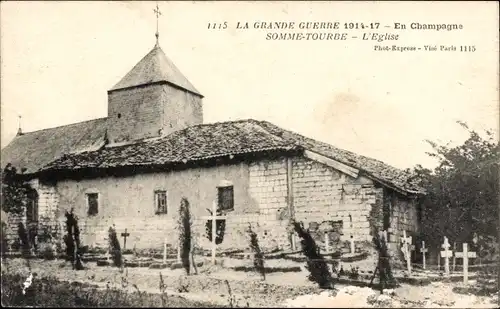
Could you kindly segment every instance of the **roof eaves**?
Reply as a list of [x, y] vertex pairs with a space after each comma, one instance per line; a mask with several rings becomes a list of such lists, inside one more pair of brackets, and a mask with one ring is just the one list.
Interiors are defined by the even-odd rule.
[[269, 147], [256, 149], [252, 149], [247, 151], [241, 151], [227, 152], [216, 154], [189, 158], [185, 158], [178, 160], [173, 160], [160, 163], [155, 163], [149, 162], [145, 163], [135, 162], [137, 163], [113, 164], [109, 164], [103, 165], [104, 162], [98, 162], [95, 166], [91, 167], [86, 166], [82, 167], [78, 164], [73, 164], [74, 168], [61, 167], [63, 168], [57, 166], [60, 160], [72, 159], [72, 157], [82, 155], [82, 153], [71, 155], [73, 154], [67, 154], [50, 162], [36, 172], [37, 175], [49, 172], [56, 172], [68, 170], [74, 170], [74, 171], [90, 169], [108, 169], [145, 166], [158, 167], [167, 167], [171, 165], [180, 164], [195, 163], [204, 160], [211, 160], [226, 157], [234, 158], [234, 156], [271, 151], [298, 151], [302, 150], [302, 147], [295, 145], [285, 145], [287, 146]]
[[151, 82], [142, 83], [140, 84], [123, 87], [115, 88], [116, 86], [107, 91], [108, 94], [113, 93], [111, 92], [123, 91], [135, 88], [140, 88], [154, 85], [158, 85], [165, 84], [177, 89], [188, 92], [189, 93], [197, 96], [201, 98], [205, 98], [204, 97], [201, 93], [190, 90], [176, 84], [164, 79], [160, 80], [159, 80]]
[[415, 190], [404, 188], [395, 184], [390, 183], [364, 170], [361, 170], [362, 174], [368, 178], [374, 181], [379, 183], [384, 186], [397, 192], [405, 196], [416, 195], [426, 195], [424, 194], [426, 193], [421, 190]]

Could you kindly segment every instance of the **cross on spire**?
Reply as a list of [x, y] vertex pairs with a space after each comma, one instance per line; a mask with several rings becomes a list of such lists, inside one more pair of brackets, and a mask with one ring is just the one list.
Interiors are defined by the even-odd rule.
[[160, 45], [159, 44], [159, 16], [163, 14], [159, 11], [158, 3], [156, 3], [156, 8], [153, 10], [155, 14], [157, 19], [156, 28], [156, 34], [155, 32], [156, 40], [156, 46]]
[[20, 135], [22, 135], [21, 122], [21, 120], [22, 116], [20, 115], [18, 115], [19, 120], [18, 121], [18, 130], [17, 134]]

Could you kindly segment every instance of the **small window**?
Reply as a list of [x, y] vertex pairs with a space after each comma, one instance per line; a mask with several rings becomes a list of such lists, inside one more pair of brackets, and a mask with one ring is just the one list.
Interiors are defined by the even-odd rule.
[[167, 214], [167, 195], [166, 191], [155, 191], [155, 213], [158, 214]]
[[218, 187], [218, 200], [219, 208], [223, 211], [229, 211], [234, 210], [234, 193], [233, 186], [225, 186], [223, 187]]
[[98, 193], [88, 193], [87, 195], [88, 211], [88, 215], [90, 216], [94, 216], [98, 214]]

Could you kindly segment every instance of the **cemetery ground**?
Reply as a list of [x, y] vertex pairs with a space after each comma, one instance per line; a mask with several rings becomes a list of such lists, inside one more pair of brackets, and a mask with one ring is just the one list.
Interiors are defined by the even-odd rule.
[[[195, 256], [197, 275], [192, 268], [189, 277], [178, 263], [175, 252], [170, 252], [165, 260], [161, 256], [138, 257], [131, 254], [124, 254], [125, 268], [118, 268], [108, 264], [103, 255], [87, 255], [84, 270], [76, 271], [63, 259], [48, 260], [39, 258], [25, 259], [14, 257], [2, 259], [2, 304], [7, 305], [6, 301], [14, 301], [14, 297], [23, 298], [31, 293], [20, 294], [23, 284], [35, 286], [43, 281], [53, 289], [56, 281], [65, 285], [72, 297], [80, 299], [72, 306], [107, 306], [202, 307], [386, 307], [417, 307], [493, 308], [498, 306], [498, 294], [495, 277], [481, 278], [479, 273], [473, 270], [469, 272], [468, 285], [464, 286], [462, 272], [457, 269], [446, 278], [442, 271], [420, 269], [418, 265], [413, 266], [411, 277], [406, 276], [404, 267], [394, 270], [394, 274], [399, 283], [398, 287], [387, 290], [381, 295], [377, 288], [378, 278], [373, 279], [374, 287], [368, 287], [376, 265], [363, 255], [346, 255], [341, 263], [346, 274], [335, 279], [335, 290], [322, 290], [314, 283], [307, 279], [308, 274], [301, 253], [285, 255], [281, 252], [267, 254], [265, 262], [266, 272], [265, 279], [253, 269], [253, 260], [244, 258], [243, 254], [217, 254], [215, 266], [211, 263], [210, 253]], [[93, 302], [84, 302], [81, 293], [91, 293], [100, 300]], [[47, 287], [36, 288], [36, 293], [54, 293]], [[483, 287], [478, 291], [479, 282], [489, 281], [490, 289]], [[359, 268], [358, 276], [350, 272], [350, 268]], [[86, 292], [75, 292], [76, 287]], [[58, 290], [57, 295], [65, 294]], [[41, 295], [33, 297], [43, 299]], [[37, 306], [50, 305], [46, 303]]]

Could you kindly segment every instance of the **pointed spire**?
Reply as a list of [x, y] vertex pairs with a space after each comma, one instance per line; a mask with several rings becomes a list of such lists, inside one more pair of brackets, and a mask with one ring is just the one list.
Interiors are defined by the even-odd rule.
[[156, 8], [153, 10], [156, 16], [157, 21], [156, 26], [156, 32], [155, 34], [156, 38], [156, 42], [155, 46], [159, 46], [159, 16], [162, 15], [162, 14], [159, 9], [158, 5], [158, 1], [156, 4]]
[[119, 82], [112, 87], [109, 91], [113, 91], [121, 89], [153, 84], [159, 82], [167, 82], [187, 91], [197, 95], [203, 97], [199, 92], [180, 71], [170, 59], [166, 56], [161, 47], [155, 46], [152, 50], [137, 63]]

